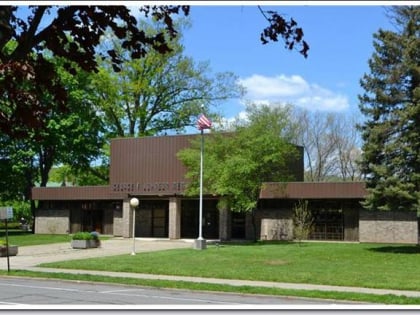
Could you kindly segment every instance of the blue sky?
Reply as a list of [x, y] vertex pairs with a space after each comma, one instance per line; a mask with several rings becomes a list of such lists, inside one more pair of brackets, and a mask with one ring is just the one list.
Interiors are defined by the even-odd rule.
[[[214, 4], [192, 5], [190, 13], [192, 27], [184, 33], [185, 53], [198, 61], [209, 61], [211, 68], [214, 72], [230, 71], [239, 76], [241, 82], [247, 89], [246, 99], [258, 102], [283, 103], [287, 102], [307, 109], [351, 113], [358, 112], [358, 104], [357, 95], [363, 92], [359, 85], [359, 81], [364, 73], [369, 73], [368, 60], [373, 52], [373, 34], [380, 29], [394, 29], [386, 15], [385, 6], [380, 3], [373, 5], [295, 5], [274, 6], [262, 4], [264, 10], [275, 10], [287, 17], [293, 17], [304, 30], [304, 37], [310, 46], [309, 55], [306, 60], [297, 50], [292, 51], [286, 50], [282, 42], [261, 45], [259, 38], [261, 32], [268, 24], [257, 8], [258, 2], [246, 5], [236, 2], [229, 5]], [[237, 115], [245, 109], [241, 100], [231, 100], [221, 105], [218, 109], [227, 119]]]
[[[364, 73], [369, 73], [368, 60], [374, 51], [373, 46], [373, 34], [380, 29], [394, 29], [386, 13], [386, 8], [390, 9], [390, 3], [394, 4], [402, 2], [370, 2], [357, 1], [352, 5], [341, 2], [309, 1], [284, 1], [282, 6], [271, 5], [276, 1], [238, 1], [234, 2], [220, 1], [186, 2], [168, 1], [172, 4], [187, 4], [191, 5], [190, 16], [192, 27], [183, 33], [185, 53], [196, 61], [208, 61], [213, 72], [231, 71], [238, 76], [248, 92], [243, 100], [228, 100], [215, 109], [227, 118], [232, 118], [245, 110], [244, 100], [277, 104], [288, 103], [311, 110], [330, 111], [353, 114], [359, 112], [357, 95], [362, 93], [359, 82]], [[282, 41], [262, 45], [260, 41], [260, 33], [268, 24], [258, 9], [258, 3], [265, 10], [274, 10], [288, 18], [293, 18], [304, 31], [304, 38], [310, 46], [309, 55], [306, 60], [297, 50], [292, 51], [286, 50]], [[150, 4], [149, 2], [123, 1], [122, 4], [134, 7], [140, 4]], [[100, 1], [101, 4], [121, 4], [114, 1]], [[169, 4], [164, 1], [153, 4]]]

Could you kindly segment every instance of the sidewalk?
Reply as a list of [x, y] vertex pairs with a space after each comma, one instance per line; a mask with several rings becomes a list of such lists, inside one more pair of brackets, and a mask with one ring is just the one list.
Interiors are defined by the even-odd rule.
[[[65, 243], [20, 247], [17, 256], [10, 257], [10, 270], [26, 270], [55, 273], [59, 273], [101, 275], [113, 277], [121, 277], [143, 279], [152, 279], [195, 282], [219, 284], [225, 284], [233, 286], [252, 286], [302, 290], [336, 291], [343, 292], [364, 293], [382, 295], [390, 294], [397, 295], [403, 295], [409, 297], [420, 297], [420, 291], [363, 288], [322, 285], [254, 281], [192, 277], [159, 275], [117, 272], [80, 270], [60, 269], [37, 267], [37, 265], [42, 263], [116, 255], [125, 254], [130, 255], [133, 248], [133, 243], [132, 239], [121, 239], [103, 240], [100, 248], [87, 249], [72, 249], [69, 243]], [[136, 239], [135, 246], [136, 253], [151, 251], [163, 250], [175, 248], [189, 248], [193, 246], [192, 242], [181, 240], [156, 240]], [[6, 258], [0, 258], [0, 269], [7, 270], [7, 265]]]

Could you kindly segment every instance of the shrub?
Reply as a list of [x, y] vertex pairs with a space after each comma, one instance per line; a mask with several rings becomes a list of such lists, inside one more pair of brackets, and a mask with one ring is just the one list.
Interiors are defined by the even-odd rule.
[[294, 217], [293, 215], [294, 233], [295, 239], [297, 239], [300, 243], [300, 241], [308, 238], [313, 229], [314, 219], [311, 212], [308, 208], [308, 200], [300, 200], [294, 207]]
[[[9, 230], [10, 229], [20, 229], [21, 224], [18, 222], [8, 222], [7, 226]], [[3, 230], [7, 227], [6, 226], [3, 220], [1, 223], [0, 221], [0, 229]]]
[[73, 233], [72, 240], [93, 240], [95, 239], [93, 235], [91, 233], [87, 232], [78, 232], [74, 234]]

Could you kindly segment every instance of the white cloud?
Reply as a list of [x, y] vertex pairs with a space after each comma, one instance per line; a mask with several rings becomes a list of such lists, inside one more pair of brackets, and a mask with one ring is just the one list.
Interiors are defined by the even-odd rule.
[[288, 103], [312, 110], [342, 111], [349, 107], [349, 103], [348, 98], [344, 95], [333, 92], [316, 84], [306, 82], [301, 76], [297, 75], [288, 76], [282, 75], [271, 77], [267, 77], [255, 74], [249, 77], [238, 80], [247, 89], [246, 99], [254, 103]]

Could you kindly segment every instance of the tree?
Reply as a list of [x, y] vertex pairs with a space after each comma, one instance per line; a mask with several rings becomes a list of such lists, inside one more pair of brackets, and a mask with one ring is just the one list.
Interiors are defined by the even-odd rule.
[[[16, 138], [3, 134], [0, 138], [3, 149], [1, 157], [12, 166], [8, 169], [4, 169], [5, 173], [1, 173], [2, 177], [13, 176], [21, 177], [21, 181], [13, 181], [17, 184], [24, 182], [23, 186], [17, 185], [26, 199], [30, 199], [30, 190], [37, 182], [41, 186], [46, 186], [52, 167], [57, 164], [65, 163], [75, 170], [85, 170], [89, 167], [92, 160], [98, 156], [103, 145], [103, 138], [101, 132], [101, 122], [90, 104], [95, 103], [88, 73], [81, 70], [73, 76], [63, 69], [61, 59], [57, 58], [51, 62], [57, 69], [62, 84], [68, 92], [67, 105], [69, 112], [62, 113], [58, 105], [54, 107], [54, 102], [51, 102], [51, 109], [47, 112], [48, 121], [45, 127], [36, 133], [28, 132], [25, 138]], [[50, 95], [44, 94], [44, 99], [49, 99]]]
[[299, 200], [294, 206], [293, 220], [294, 230], [293, 229], [294, 238], [301, 242], [301, 241], [309, 238], [309, 236], [313, 229], [314, 219], [310, 209], [308, 209], [308, 200]]
[[277, 12], [272, 10], [266, 11], [262, 10], [261, 6], [257, 6], [262, 14], [269, 23], [270, 25], [264, 29], [262, 33], [260, 38], [262, 43], [266, 44], [270, 41], [278, 42], [278, 36], [282, 37], [285, 43], [285, 48], [291, 50], [297, 47], [300, 47], [299, 53], [301, 53], [306, 59], [308, 55], [309, 46], [303, 38], [304, 34], [302, 28], [298, 27], [297, 22], [292, 18], [288, 21], [281, 15]]
[[353, 181], [362, 179], [357, 163], [360, 154], [359, 143], [359, 137], [356, 126], [357, 119], [354, 117], [347, 117], [342, 114], [334, 113], [312, 112], [305, 110], [295, 110], [294, 114], [294, 118], [298, 126], [298, 138], [297, 142], [304, 147], [305, 157], [305, 181], [326, 181], [339, 179], [343, 181]]
[[371, 210], [405, 211], [414, 210], [420, 210], [420, 23], [420, 6], [398, 6], [392, 8], [392, 19], [396, 26], [396, 31], [380, 30], [374, 34], [374, 44], [375, 51], [369, 61], [370, 73], [364, 75], [361, 81], [361, 85], [365, 92], [359, 96], [359, 106], [366, 119], [360, 126], [363, 141], [361, 167], [363, 172], [366, 176], [368, 195], [364, 204], [365, 208]]
[[[213, 132], [205, 138], [205, 144], [203, 186], [205, 194], [211, 194], [220, 196], [221, 203], [230, 210], [240, 212], [249, 212], [253, 215], [258, 206], [259, 195], [263, 182], [294, 180], [294, 174], [287, 166], [297, 154], [296, 148], [290, 143], [294, 136], [294, 127], [290, 122], [290, 108], [248, 105], [247, 110], [248, 117], [246, 121], [238, 119], [234, 125], [234, 132], [227, 133], [220, 131]], [[197, 196], [199, 191], [199, 169], [200, 141], [192, 143], [191, 147], [180, 151], [178, 156], [188, 169], [187, 177], [190, 181], [187, 187], [186, 194]], [[254, 233], [256, 232], [254, 221]]]
[[[135, 59], [144, 56], [148, 46], [162, 53], [170, 51], [161, 32], [150, 37], [142, 30], [137, 28], [137, 20], [126, 6], [31, 6], [27, 8], [30, 12], [26, 16], [26, 20], [17, 14], [18, 6], [1, 6], [0, 11], [0, 94], [2, 98], [0, 105], [0, 130], [4, 133], [18, 137], [24, 137], [31, 131], [39, 130], [45, 127], [50, 104], [42, 99], [42, 95], [46, 93], [50, 95], [52, 102], [64, 111], [66, 104], [67, 93], [59, 81], [55, 69], [51, 63], [45, 56], [45, 51], [51, 56], [63, 58], [67, 61], [64, 66], [70, 73], [75, 74], [76, 70], [75, 65], [86, 71], [93, 71], [97, 70], [96, 49], [102, 35], [109, 29], [119, 38], [123, 41], [122, 45]], [[170, 37], [176, 37], [171, 16], [181, 11], [188, 15], [189, 6], [145, 6], [140, 8], [140, 12], [163, 22]], [[105, 52], [98, 52], [103, 57], [110, 57], [116, 70], [120, 62], [112, 49]]]
[[[181, 13], [189, 14], [190, 6], [159, 5], [161, 6], [143, 6], [138, 9], [145, 18], [151, 17], [163, 23], [165, 32], [155, 33], [150, 37], [143, 29], [137, 27], [136, 12], [132, 13], [128, 7], [122, 6], [31, 6], [27, 7], [9, 6], [0, 6], [0, 131], [14, 137], [26, 137], [29, 131], [36, 132], [45, 127], [50, 104], [41, 100], [44, 92], [50, 95], [55, 105], [59, 105], [63, 112], [66, 108], [66, 91], [60, 83], [53, 66], [45, 56], [44, 51], [50, 55], [67, 59], [66, 68], [72, 75], [76, 71], [73, 64], [88, 72], [97, 70], [97, 47], [102, 36], [109, 30], [122, 41], [122, 48], [128, 52], [133, 59], [144, 57], [151, 47], [160, 53], [164, 54], [170, 51], [165, 33], [172, 39], [178, 34], [174, 26], [173, 17]], [[309, 47], [303, 39], [303, 31], [292, 18], [288, 21], [274, 11], [265, 12], [259, 7], [269, 24], [263, 31], [260, 38], [263, 44], [283, 38], [287, 49], [293, 49], [297, 46], [302, 46], [300, 53], [306, 57]], [[112, 60], [112, 65], [115, 70], [119, 70], [120, 59], [113, 49], [98, 53], [104, 58]], [[27, 10], [19, 15], [19, 10]]]
[[[195, 120], [201, 111], [201, 106], [209, 107], [227, 99], [241, 96], [243, 90], [237, 83], [237, 77], [231, 73], [221, 73], [211, 74], [208, 63], [196, 63], [190, 58], [183, 55], [184, 48], [180, 43], [184, 22], [176, 23], [180, 35], [174, 39], [166, 39], [171, 52], [163, 55], [152, 50], [142, 59], [132, 59], [122, 47], [120, 42], [117, 38], [108, 36], [102, 47], [112, 47], [121, 62], [119, 73], [113, 72], [111, 62], [105, 61], [99, 63], [99, 71], [94, 80], [99, 97], [98, 112], [102, 115], [111, 137], [144, 136], [163, 134], [169, 131], [182, 132], [185, 127], [194, 125]], [[144, 22], [141, 26], [147, 34], [160, 33], [161, 25], [156, 23], [148, 24]]]

